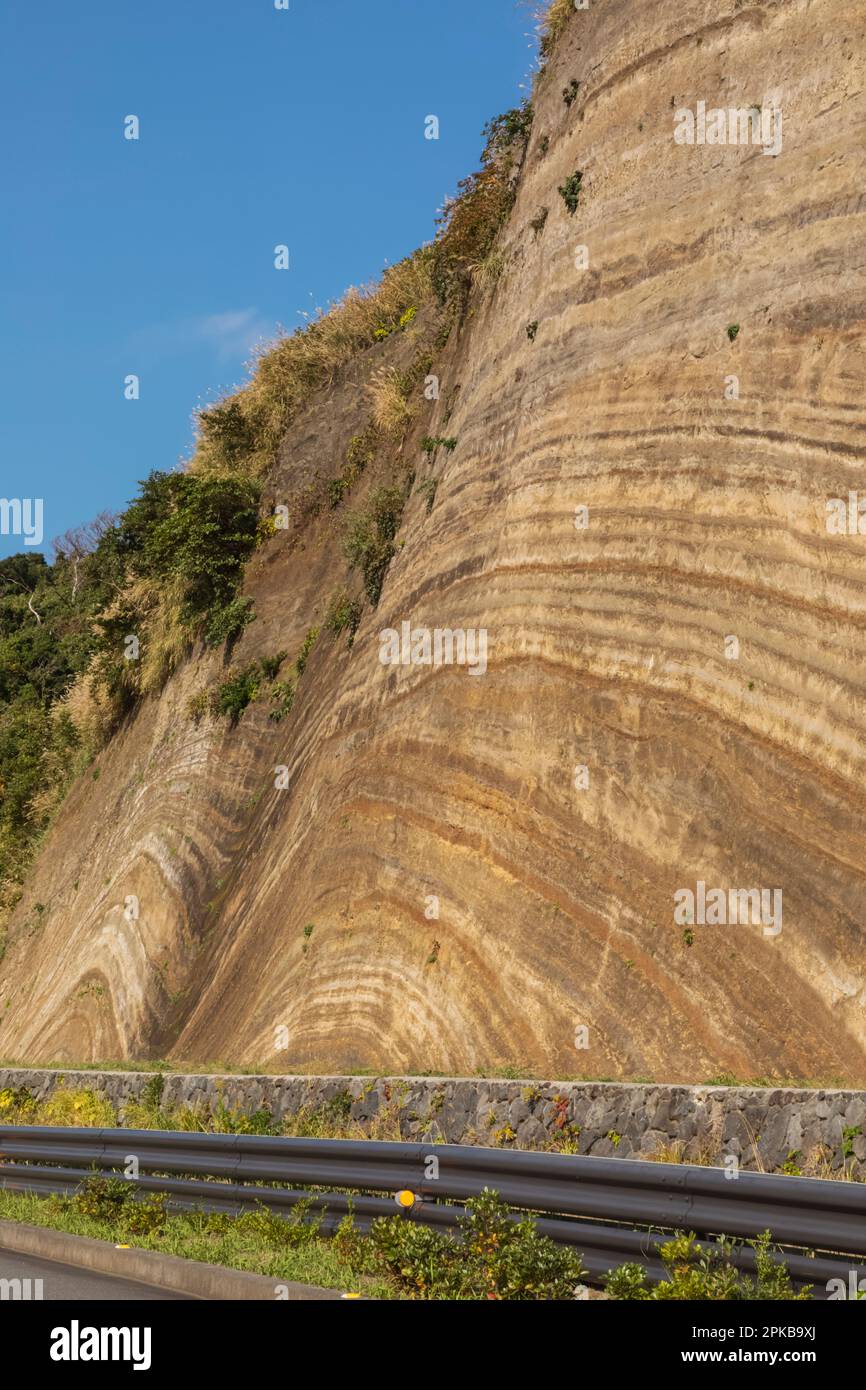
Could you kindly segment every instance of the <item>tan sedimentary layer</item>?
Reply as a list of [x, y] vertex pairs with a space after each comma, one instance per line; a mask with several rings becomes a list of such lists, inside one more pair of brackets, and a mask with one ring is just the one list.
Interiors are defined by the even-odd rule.
[[[442, 403], [420, 419], [406, 450], [427, 432], [458, 437], [456, 451], [436, 455], [436, 504], [412, 495], [377, 612], [366, 611], [353, 648], [317, 642], [290, 718], [276, 726], [254, 705], [236, 731], [187, 719], [186, 699], [220, 671], [218, 658], [197, 656], [132, 721], [66, 803], [29, 886], [0, 975], [0, 1053], [34, 1060], [160, 1054], [251, 1063], [273, 1060], [276, 1028], [287, 1028], [286, 1066], [467, 1071], [509, 1061], [553, 1073], [701, 1079], [721, 1071], [865, 1079], [866, 939], [863, 908], [866, 744], [866, 537], [827, 535], [825, 501], [865, 487], [864, 480], [866, 15], [852, 0], [752, 4], [611, 0], [575, 14], [538, 89], [532, 139], [503, 245], [507, 267], [495, 290], [475, 291], [470, 313], [435, 368], [457, 403], [445, 428]], [[291, 547], [279, 533], [252, 565], [247, 584], [259, 612], [235, 659], [296, 648], [342, 572], [332, 519], [321, 517]], [[385, 344], [315, 401], [287, 438], [275, 498], [306, 464], [336, 472], [348, 440], [364, 423], [363, 380], [396, 349]], [[673, 893], [701, 879], [710, 886], [782, 888], [785, 925], [776, 938], [750, 926], [698, 927], [691, 947], [673, 918]], [[674, 144], [674, 110], [702, 101], [727, 108], [777, 101], [783, 112], [783, 151]], [[378, 630], [408, 618], [415, 626], [487, 629], [489, 670], [380, 666]], [[585, 176], [578, 213], [569, 216], [556, 189], [578, 168]], [[560, 94], [572, 76], [582, 83], [571, 109]], [[140, 897], [139, 920], [123, 917], [125, 895]], [[275, 765], [289, 767], [289, 789], [273, 789]], [[51, 904], [42, 927], [28, 914], [35, 900]], [[528, 226], [542, 205], [551, 210], [540, 235]], [[589, 788], [574, 789], [576, 765], [589, 767]], [[577, 1025], [587, 1026], [589, 1050], [574, 1049]], [[439, 921], [424, 916], [430, 894], [440, 898]], [[729, 376], [739, 377], [740, 399], [724, 399]], [[588, 247], [589, 269], [575, 269], [576, 246]], [[575, 529], [576, 507], [589, 507], [589, 528]], [[725, 659], [728, 636], [739, 638], [739, 660]]]

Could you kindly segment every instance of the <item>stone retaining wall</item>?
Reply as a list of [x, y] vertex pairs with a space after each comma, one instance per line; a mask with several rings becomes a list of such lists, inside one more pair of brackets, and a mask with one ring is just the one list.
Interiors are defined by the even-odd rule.
[[[459, 1078], [188, 1075], [165, 1073], [162, 1106], [169, 1109], [187, 1104], [211, 1115], [219, 1103], [245, 1113], [268, 1109], [276, 1121], [300, 1111], [324, 1111], [340, 1125], [351, 1120], [372, 1137], [403, 1137], [471, 1144], [563, 1149], [583, 1154], [643, 1158], [660, 1152], [687, 1160], [721, 1164], [732, 1154], [747, 1168], [840, 1174], [844, 1166], [852, 1176], [866, 1181], [866, 1091], [674, 1086]], [[122, 1123], [126, 1104], [141, 1099], [153, 1073], [70, 1071], [0, 1068], [0, 1089], [26, 1087], [37, 1099], [45, 1099], [57, 1085], [95, 1090], [113, 1102]]]

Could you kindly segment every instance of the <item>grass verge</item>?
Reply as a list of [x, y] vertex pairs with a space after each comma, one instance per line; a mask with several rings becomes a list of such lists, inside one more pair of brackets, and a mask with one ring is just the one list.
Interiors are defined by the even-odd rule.
[[0, 1191], [0, 1218], [149, 1250], [263, 1275], [280, 1282], [293, 1281], [358, 1293], [377, 1299], [392, 1299], [404, 1296], [389, 1275], [375, 1269], [373, 1254], [362, 1237], [350, 1232], [330, 1238], [317, 1236], [314, 1226], [270, 1217], [270, 1213], [256, 1211], [235, 1219], [218, 1214], [188, 1213], [167, 1216], [158, 1230], [142, 1234], [129, 1232], [133, 1204], [115, 1217], [87, 1215], [79, 1210], [75, 1198], [29, 1196]]

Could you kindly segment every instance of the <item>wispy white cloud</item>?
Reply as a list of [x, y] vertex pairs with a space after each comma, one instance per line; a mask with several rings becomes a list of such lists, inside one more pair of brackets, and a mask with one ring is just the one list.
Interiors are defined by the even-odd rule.
[[221, 366], [246, 362], [257, 344], [272, 337], [275, 330], [253, 307], [155, 324], [138, 330], [131, 335], [129, 346], [140, 362], [154, 363], [160, 360], [203, 348], [211, 352], [216, 362]]

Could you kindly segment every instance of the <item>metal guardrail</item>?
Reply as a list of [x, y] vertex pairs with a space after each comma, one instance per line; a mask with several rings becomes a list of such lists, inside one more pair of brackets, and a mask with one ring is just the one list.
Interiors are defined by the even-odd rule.
[[[629, 1160], [450, 1145], [131, 1130], [0, 1126], [0, 1185], [9, 1190], [43, 1195], [72, 1192], [93, 1172], [121, 1177], [131, 1155], [138, 1161], [137, 1189], [165, 1193], [174, 1208], [239, 1213], [261, 1203], [279, 1212], [305, 1201], [322, 1216], [322, 1230], [333, 1231], [350, 1211], [362, 1231], [378, 1216], [395, 1214], [394, 1193], [409, 1190], [419, 1199], [405, 1214], [407, 1219], [453, 1229], [468, 1198], [492, 1188], [515, 1210], [535, 1213], [539, 1230], [580, 1250], [591, 1279], [626, 1261], [641, 1263], [655, 1279], [664, 1275], [657, 1248], [675, 1229], [694, 1233], [701, 1239], [723, 1236], [742, 1241], [769, 1230], [797, 1284], [810, 1283], [821, 1298], [830, 1278], [866, 1277], [866, 1184], [759, 1174], [742, 1170], [731, 1180], [722, 1169]], [[732, 1260], [743, 1271], [755, 1268], [752, 1248], [737, 1245]]]

